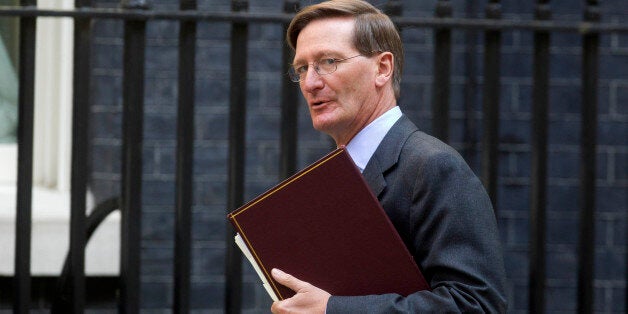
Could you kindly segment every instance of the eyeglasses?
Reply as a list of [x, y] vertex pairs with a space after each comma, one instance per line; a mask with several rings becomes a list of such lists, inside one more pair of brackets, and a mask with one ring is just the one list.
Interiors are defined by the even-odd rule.
[[290, 80], [294, 82], [299, 82], [303, 80], [307, 74], [310, 65], [312, 65], [315, 71], [319, 75], [325, 75], [330, 74], [336, 71], [339, 63], [356, 57], [363, 56], [362, 54], [353, 56], [342, 59], [330, 58], [324, 58], [309, 64], [296, 65], [290, 66], [288, 73]]

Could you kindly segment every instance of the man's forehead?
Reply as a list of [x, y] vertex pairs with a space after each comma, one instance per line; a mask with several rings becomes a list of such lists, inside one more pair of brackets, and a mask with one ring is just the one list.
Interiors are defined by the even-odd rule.
[[331, 55], [336, 57], [340, 53], [350, 50], [355, 50], [353, 43], [354, 29], [355, 20], [351, 17], [334, 17], [314, 20], [304, 27], [297, 37], [297, 43], [295, 51], [295, 60], [318, 58]]

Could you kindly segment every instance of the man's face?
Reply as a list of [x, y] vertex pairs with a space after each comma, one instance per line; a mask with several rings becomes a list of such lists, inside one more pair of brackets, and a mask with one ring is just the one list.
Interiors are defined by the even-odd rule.
[[300, 81], [300, 88], [307, 102], [314, 128], [332, 136], [338, 145], [345, 144], [360, 130], [374, 119], [378, 102], [376, 88], [374, 81], [378, 71], [377, 62], [377, 57], [362, 56], [339, 62], [335, 72], [325, 75], [318, 75], [311, 64], [316, 61], [325, 58], [343, 59], [361, 54], [353, 45], [354, 18], [327, 18], [310, 22], [299, 34], [293, 64], [297, 65], [310, 64], [304, 78]]

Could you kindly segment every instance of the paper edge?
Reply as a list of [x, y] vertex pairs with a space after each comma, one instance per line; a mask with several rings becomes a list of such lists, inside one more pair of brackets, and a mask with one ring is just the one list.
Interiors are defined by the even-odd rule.
[[244, 241], [239, 233], [236, 233], [234, 238], [237, 245], [245, 256], [256, 272], [261, 280], [263, 286], [273, 301], [278, 301], [278, 298], [275, 293], [272, 289], [268, 281], [261, 270], [258, 264], [254, 258], [249, 249], [244, 242]]

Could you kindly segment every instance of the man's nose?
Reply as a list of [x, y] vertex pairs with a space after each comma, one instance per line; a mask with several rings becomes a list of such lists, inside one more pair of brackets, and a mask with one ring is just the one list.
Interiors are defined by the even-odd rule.
[[304, 90], [309, 91], [310, 91], [322, 88], [324, 86], [322, 76], [318, 74], [314, 67], [312, 66], [310, 67], [309, 67], [301, 83]]

